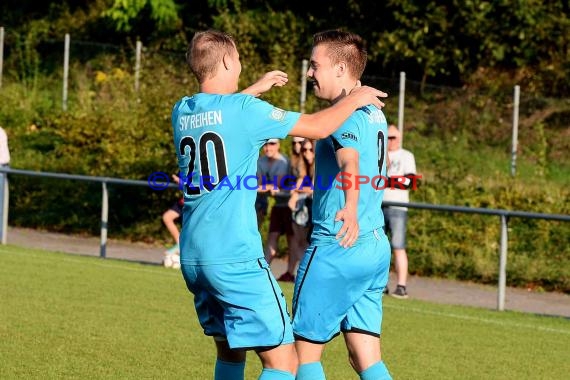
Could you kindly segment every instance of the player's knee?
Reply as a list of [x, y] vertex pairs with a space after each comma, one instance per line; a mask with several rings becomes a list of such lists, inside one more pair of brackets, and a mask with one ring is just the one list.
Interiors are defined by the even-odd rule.
[[358, 373], [362, 371], [363, 369], [363, 368], [362, 364], [354, 354], [349, 353], [348, 358], [350, 364], [353, 369]]
[[227, 362], [235, 363], [239, 363], [245, 361], [246, 357], [246, 352], [242, 350], [231, 350], [226, 341], [219, 340], [221, 341], [216, 341], [217, 355], [218, 359]]
[[276, 369], [289, 372], [296, 375], [299, 363], [297, 355], [294, 347], [291, 343], [287, 345], [284, 345], [263, 353], [259, 353], [262, 363], [264, 368], [269, 368]]
[[351, 366], [356, 372], [360, 372], [361, 368], [361, 367], [358, 355], [357, 354], [354, 350], [350, 350], [349, 348], [348, 355], [348, 360]]
[[351, 366], [357, 373], [361, 372], [365, 369], [372, 363], [379, 360], [379, 353], [376, 353], [376, 350], [371, 347], [362, 347], [359, 349], [353, 346], [348, 347], [348, 359]]

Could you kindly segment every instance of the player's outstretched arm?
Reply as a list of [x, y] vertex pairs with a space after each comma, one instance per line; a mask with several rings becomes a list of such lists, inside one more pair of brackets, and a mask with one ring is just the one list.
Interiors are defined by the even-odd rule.
[[347, 118], [357, 109], [367, 105], [373, 105], [380, 109], [386, 105], [380, 99], [388, 96], [386, 93], [368, 86], [362, 86], [354, 89], [347, 95], [331, 106], [313, 114], [303, 114], [289, 133], [289, 135], [315, 139], [325, 138], [338, 129]]
[[269, 72], [265, 74], [256, 82], [250, 86], [240, 92], [242, 93], [251, 95], [257, 97], [266, 92], [270, 90], [273, 86], [280, 87], [285, 85], [288, 81], [288, 75], [284, 72], [278, 70], [274, 70]]

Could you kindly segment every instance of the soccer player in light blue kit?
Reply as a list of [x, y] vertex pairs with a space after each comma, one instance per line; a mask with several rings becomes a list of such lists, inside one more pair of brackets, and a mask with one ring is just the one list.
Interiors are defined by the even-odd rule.
[[[313, 229], [310, 246], [306, 250], [298, 271], [293, 301], [293, 327], [299, 359], [298, 380], [313, 380], [326, 379], [320, 360], [325, 344], [342, 331], [348, 349], [350, 364], [363, 380], [392, 379], [381, 358], [380, 339], [382, 316], [382, 292], [387, 283], [391, 257], [389, 241], [383, 231], [384, 220], [381, 212], [387, 153], [387, 124], [383, 113], [372, 105], [359, 109], [331, 136], [316, 143], [316, 179], [313, 204]], [[357, 83], [365, 68], [367, 56], [363, 40], [356, 34], [334, 30], [319, 33], [314, 36], [312, 55], [307, 76], [313, 80], [315, 95], [336, 105]]]
[[279, 109], [255, 97], [275, 86], [283, 86], [287, 81], [287, 75], [279, 71], [270, 72], [240, 94], [236, 94], [241, 67], [239, 55], [233, 38], [225, 33], [211, 30], [195, 34], [188, 49], [187, 60], [200, 85], [200, 93], [184, 97], [175, 104], [172, 114], [172, 124], [184, 198], [183, 223], [180, 239], [181, 268], [187, 287], [193, 294], [198, 317], [205, 334], [213, 337], [217, 348], [217, 358], [214, 374], [215, 379], [243, 379], [246, 351], [254, 349], [262, 361], [263, 369], [259, 379], [293, 379], [298, 365], [290, 321], [283, 295], [265, 260], [254, 206], [257, 190], [256, 167], [260, 149], [269, 138], [283, 138], [288, 134], [316, 139], [326, 137], [341, 125], [353, 111], [367, 104], [384, 105], [378, 98], [387, 94], [369, 87], [359, 87], [335, 106], [310, 115], [304, 115]]

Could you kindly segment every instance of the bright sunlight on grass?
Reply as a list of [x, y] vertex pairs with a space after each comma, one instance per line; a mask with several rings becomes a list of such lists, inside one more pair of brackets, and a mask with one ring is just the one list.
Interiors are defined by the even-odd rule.
[[[1, 246], [0, 254], [0, 379], [25, 378], [139, 379], [144, 378], [169, 379], [212, 379], [214, 348], [210, 338], [204, 337], [196, 318], [191, 295], [187, 292], [180, 272], [157, 266], [32, 250], [11, 246]], [[383, 356], [395, 379], [563, 379], [570, 373], [568, 355], [570, 344], [570, 323], [568, 319], [544, 317], [512, 312], [497, 312], [473, 308], [439, 305], [412, 300], [403, 302], [389, 298], [385, 300], [383, 332]], [[329, 380], [357, 379], [348, 363], [343, 340], [338, 338], [328, 345], [323, 362]], [[246, 368], [246, 379], [257, 379], [261, 365], [251, 353]], [[291, 299], [292, 285], [283, 284], [287, 300]]]

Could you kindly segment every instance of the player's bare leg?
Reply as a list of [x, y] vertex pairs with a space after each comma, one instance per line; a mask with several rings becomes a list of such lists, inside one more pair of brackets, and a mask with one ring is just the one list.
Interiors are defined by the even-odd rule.
[[299, 359], [299, 369], [297, 375], [297, 380], [309, 380], [307, 379], [316, 380], [325, 379], [324, 371], [320, 362], [325, 345], [323, 344], [318, 344], [300, 340], [296, 340], [295, 345]]
[[294, 344], [286, 344], [264, 351], [258, 351], [257, 353], [261, 360], [264, 369], [259, 379], [261, 380], [294, 378], [297, 373], [298, 364], [298, 360]]
[[380, 338], [367, 334], [352, 332], [345, 332], [344, 336], [349, 355], [349, 361], [354, 370], [358, 373], [361, 379], [366, 380], [371, 379], [384, 380], [392, 379], [382, 361], [381, 355]]
[[214, 378], [215, 380], [230, 379], [243, 380], [244, 378], [245, 361], [246, 357], [246, 351], [242, 350], [231, 350], [226, 339], [215, 339], [215, 342], [217, 350], [217, 361], [216, 361]]

